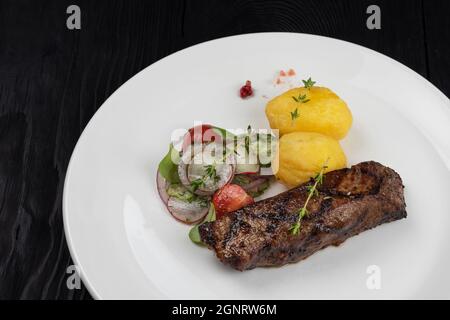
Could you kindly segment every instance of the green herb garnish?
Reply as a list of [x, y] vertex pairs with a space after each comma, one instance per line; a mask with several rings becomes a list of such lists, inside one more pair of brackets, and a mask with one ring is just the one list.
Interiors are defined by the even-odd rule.
[[305, 88], [309, 89], [315, 85], [313, 84], [317, 83], [310, 78], [312, 77], [308, 78], [307, 80], [302, 80], [303, 83]]
[[297, 108], [292, 112], [290, 112], [291, 116], [291, 120], [293, 121], [299, 117], [299, 115], [298, 108]]
[[201, 187], [205, 186], [206, 180], [209, 179], [213, 180], [215, 184], [216, 183], [220, 180], [220, 178], [217, 174], [216, 167], [216, 163], [214, 162], [213, 164], [204, 166], [205, 171], [205, 175], [190, 182], [192, 183], [190, 183], [192, 190], [193, 193]]
[[302, 95], [300, 93], [298, 97], [292, 96], [293, 100], [297, 102], [302, 102], [302, 99], [303, 101], [306, 97], [306, 95]]
[[200, 188], [200, 187], [204, 186], [205, 182], [203, 178], [199, 178], [194, 180], [190, 183], [193, 193], [194, 192]]
[[293, 100], [299, 103], [306, 103], [310, 101], [310, 99], [306, 99], [306, 94], [302, 95], [300, 93], [298, 97], [292, 96]]
[[318, 196], [319, 194], [317, 187], [321, 185], [323, 182], [323, 177], [325, 169], [328, 168], [327, 164], [329, 160], [330, 159], [327, 159], [321, 169], [319, 173], [318, 172], [314, 178], [314, 184], [307, 187], [308, 196], [303, 206], [299, 211], [298, 213], [298, 217], [296, 223], [289, 229], [293, 235], [297, 235], [299, 233], [301, 226], [301, 222], [304, 217], [308, 214], [307, 206], [310, 200], [314, 195]]
[[220, 179], [220, 178], [217, 174], [216, 167], [216, 163], [214, 162], [213, 164], [204, 166], [206, 172], [205, 179], [208, 178], [209, 178], [215, 182], [215, 183], [219, 181]]

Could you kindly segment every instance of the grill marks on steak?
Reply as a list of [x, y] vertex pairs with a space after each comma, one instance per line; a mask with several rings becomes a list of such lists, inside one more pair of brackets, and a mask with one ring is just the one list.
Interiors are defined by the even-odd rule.
[[406, 217], [405, 204], [401, 178], [395, 171], [376, 162], [370, 161], [357, 164], [349, 169], [342, 169], [325, 174], [322, 186], [319, 189], [319, 195], [312, 198], [308, 204], [309, 214], [303, 218], [300, 233], [293, 236], [289, 230], [296, 220], [298, 211], [305, 203], [307, 196], [307, 183], [273, 197], [255, 203], [227, 215], [216, 221], [204, 223], [199, 227], [201, 239], [207, 246], [215, 251], [218, 258], [224, 263], [238, 270], [245, 270], [257, 267], [278, 266], [299, 261], [319, 250], [330, 245], [338, 245], [351, 236], [385, 223]]

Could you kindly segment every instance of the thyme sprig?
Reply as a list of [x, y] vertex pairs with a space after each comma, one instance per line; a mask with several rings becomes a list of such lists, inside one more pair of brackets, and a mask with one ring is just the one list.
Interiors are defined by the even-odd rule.
[[324, 171], [328, 168], [327, 164], [329, 160], [329, 158], [328, 158], [323, 165], [320, 171], [321, 172], [318, 172], [314, 178], [314, 183], [313, 185], [309, 185], [305, 188], [307, 188], [308, 196], [303, 206], [299, 211], [298, 213], [298, 217], [296, 223], [289, 229], [293, 235], [297, 235], [299, 233], [301, 226], [301, 222], [304, 217], [309, 213], [307, 209], [307, 206], [309, 202], [314, 195], [318, 197], [319, 193], [317, 189], [323, 183], [323, 179]]
[[[307, 98], [306, 94], [299, 94], [298, 97], [292, 96], [292, 98], [295, 102], [300, 103], [306, 103], [310, 101], [310, 99], [307, 99]], [[293, 125], [294, 120], [296, 120], [300, 115], [298, 108], [294, 109], [296, 110], [290, 112], [292, 123]]]
[[298, 110], [298, 108], [297, 108], [292, 112], [290, 112], [291, 116], [291, 120], [293, 121], [299, 117], [300, 116]]
[[310, 77], [306, 80], [302, 80], [303, 83], [305, 88], [308, 89], [309, 89], [315, 85], [313, 84], [317, 83], [310, 78], [312, 77]]
[[306, 99], [306, 94], [302, 95], [300, 93], [298, 97], [292, 96], [292, 97], [295, 102], [302, 103], [306, 103], [310, 101], [310, 99]]

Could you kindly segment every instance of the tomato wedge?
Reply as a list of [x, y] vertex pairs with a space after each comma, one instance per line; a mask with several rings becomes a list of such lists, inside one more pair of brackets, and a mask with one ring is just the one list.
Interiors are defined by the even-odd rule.
[[213, 126], [208, 124], [203, 124], [190, 128], [186, 134], [183, 139], [183, 144], [182, 148], [184, 152], [191, 144], [198, 143], [204, 143], [216, 141], [217, 142], [221, 141], [221, 135], [215, 132]]
[[216, 212], [216, 218], [219, 219], [224, 215], [231, 212], [235, 211], [248, 205], [254, 203], [254, 199], [249, 195], [246, 192], [242, 187], [236, 184], [227, 184], [215, 193], [213, 197], [213, 202]]

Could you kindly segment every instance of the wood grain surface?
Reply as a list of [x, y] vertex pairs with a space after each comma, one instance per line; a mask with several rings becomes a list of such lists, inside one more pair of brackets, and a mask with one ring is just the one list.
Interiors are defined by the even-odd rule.
[[[178, 50], [205, 41], [235, 34], [269, 31], [300, 32], [324, 35], [357, 43], [385, 54], [403, 63], [427, 78], [446, 94], [450, 96], [450, 1], [444, 0], [361, 0], [294, 0], [290, 1], [256, 0], [115, 1], [111, 0], [83, 1], [44, 1], [0, 0], [0, 299], [91, 299], [85, 287], [75, 290], [68, 289], [66, 268], [72, 264], [63, 231], [61, 203], [65, 173], [73, 149], [84, 127], [98, 108], [118, 87], [135, 74], [152, 63]], [[366, 8], [371, 4], [380, 5], [382, 15], [382, 30], [368, 30], [366, 26]], [[71, 3], [81, 7], [81, 30], [67, 30], [66, 25], [66, 9]]]

